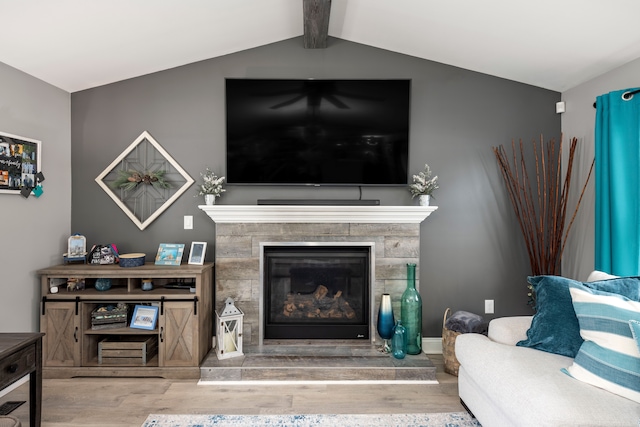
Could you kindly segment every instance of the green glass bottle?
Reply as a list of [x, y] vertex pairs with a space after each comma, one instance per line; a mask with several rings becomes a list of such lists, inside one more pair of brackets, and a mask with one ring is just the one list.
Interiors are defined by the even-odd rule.
[[406, 330], [407, 344], [407, 354], [416, 355], [421, 352], [422, 336], [421, 330], [422, 326], [422, 299], [415, 287], [415, 278], [416, 264], [412, 263], [407, 263], [407, 287], [402, 296], [401, 301], [401, 321]]

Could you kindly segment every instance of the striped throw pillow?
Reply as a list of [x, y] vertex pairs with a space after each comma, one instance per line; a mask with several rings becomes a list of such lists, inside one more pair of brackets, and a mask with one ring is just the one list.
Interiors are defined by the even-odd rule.
[[631, 321], [640, 321], [640, 302], [633, 301], [621, 295], [593, 291], [585, 287], [579, 285], [570, 287], [572, 301], [580, 327], [580, 333], [584, 341], [572, 365], [563, 371], [576, 379], [640, 403], [640, 350], [632, 334]]
[[633, 320], [629, 320], [629, 324], [631, 328], [633, 336], [638, 346], [638, 347], [640, 351], [640, 321]]

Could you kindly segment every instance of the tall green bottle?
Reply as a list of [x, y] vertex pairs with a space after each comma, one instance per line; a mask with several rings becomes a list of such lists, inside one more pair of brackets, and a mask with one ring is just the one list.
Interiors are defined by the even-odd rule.
[[421, 331], [422, 323], [422, 299], [415, 287], [415, 278], [416, 264], [412, 263], [407, 263], [407, 287], [402, 296], [401, 301], [401, 321], [406, 330], [407, 344], [407, 354], [414, 355], [421, 353], [422, 335]]

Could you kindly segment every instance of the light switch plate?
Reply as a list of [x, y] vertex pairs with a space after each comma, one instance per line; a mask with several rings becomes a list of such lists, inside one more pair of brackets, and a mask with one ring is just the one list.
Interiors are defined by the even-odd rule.
[[184, 218], [184, 229], [193, 229], [193, 216], [189, 215], [185, 215]]

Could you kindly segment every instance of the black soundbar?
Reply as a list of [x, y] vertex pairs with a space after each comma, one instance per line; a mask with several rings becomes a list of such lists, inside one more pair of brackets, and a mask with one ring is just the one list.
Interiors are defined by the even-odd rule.
[[257, 205], [315, 205], [338, 206], [376, 206], [380, 205], [380, 200], [368, 199], [369, 200], [347, 199], [257, 199]]

